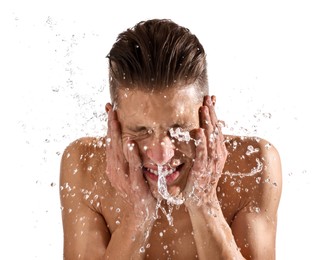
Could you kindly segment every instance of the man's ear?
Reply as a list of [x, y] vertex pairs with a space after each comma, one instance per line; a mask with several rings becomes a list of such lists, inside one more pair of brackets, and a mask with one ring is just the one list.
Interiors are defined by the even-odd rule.
[[110, 103], [106, 103], [105, 108], [106, 113], [107, 113], [111, 110], [113, 109], [111, 104]]

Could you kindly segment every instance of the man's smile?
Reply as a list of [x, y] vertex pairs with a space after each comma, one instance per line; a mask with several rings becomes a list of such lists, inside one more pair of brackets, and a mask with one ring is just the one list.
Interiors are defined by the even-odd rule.
[[[167, 184], [168, 185], [170, 185], [176, 181], [180, 175], [180, 172], [184, 164], [182, 164], [174, 168], [172, 167], [163, 167], [162, 171], [165, 176]], [[150, 180], [157, 183], [159, 174], [163, 174], [158, 172], [158, 167], [143, 167], [143, 172], [146, 177]]]

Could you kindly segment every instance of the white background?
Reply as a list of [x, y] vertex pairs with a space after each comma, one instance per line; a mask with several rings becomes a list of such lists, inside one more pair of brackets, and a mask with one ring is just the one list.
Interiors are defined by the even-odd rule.
[[217, 95], [218, 114], [227, 124], [226, 132], [241, 134], [257, 135], [271, 141], [279, 150], [283, 165], [283, 192], [280, 206], [277, 239], [277, 259], [327, 259], [330, 255], [331, 220], [332, 216], [330, 206], [332, 173], [331, 168], [331, 114], [330, 90], [332, 86], [332, 8], [328, 1], [212, 1], [127, 1], [15, 1], [0, 4], [0, 115], [1, 209], [0, 234], [2, 243], [0, 259], [62, 259], [62, 237], [61, 214], [58, 191], [59, 166], [61, 153], [68, 143], [79, 137], [89, 135], [104, 135], [106, 129], [104, 105], [108, 101], [107, 68], [106, 56], [116, 38], [117, 34], [140, 21], [152, 18], [169, 18], [191, 30], [201, 41], [207, 52], [211, 93]]

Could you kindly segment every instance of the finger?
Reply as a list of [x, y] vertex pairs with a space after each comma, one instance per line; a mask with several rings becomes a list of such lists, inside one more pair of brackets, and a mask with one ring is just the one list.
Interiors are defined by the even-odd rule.
[[141, 187], [143, 187], [146, 185], [145, 181], [143, 177], [142, 162], [139, 152], [138, 145], [133, 141], [128, 141], [125, 143], [125, 147], [128, 160], [129, 168], [129, 177], [133, 188], [136, 190]]
[[121, 183], [125, 182], [126, 175], [128, 171], [127, 163], [124, 157], [122, 142], [121, 125], [117, 119], [116, 112], [112, 110], [108, 111], [109, 120], [108, 124], [107, 143], [108, 143], [107, 148], [107, 174], [111, 182]]
[[215, 110], [216, 97], [215, 96], [209, 97], [211, 96], [205, 96], [204, 99], [203, 105], [207, 106], [209, 109], [210, 116], [211, 120], [211, 122], [214, 128], [216, 125], [218, 120], [217, 117]]
[[220, 120], [218, 120], [215, 109], [216, 97], [217, 96], [211, 96], [211, 98], [208, 97], [210, 96], [205, 96], [204, 99], [204, 104], [209, 108], [210, 118], [213, 130], [212, 135], [213, 133], [214, 138], [217, 139], [217, 142], [221, 142], [222, 143], [224, 142], [224, 138], [222, 133], [222, 129], [225, 124], [224, 121]]
[[215, 145], [215, 128], [212, 124], [210, 116], [209, 109], [207, 106], [202, 106], [201, 109], [200, 118], [202, 125], [203, 130], [204, 128], [204, 132], [208, 148], [208, 153], [209, 157], [212, 156], [213, 151], [214, 153]]
[[116, 111], [114, 110], [112, 105], [109, 103], [107, 103], [105, 107], [106, 110], [108, 114], [108, 127], [109, 129], [111, 125], [109, 124], [114, 120], [116, 120], [117, 122], [118, 119]]
[[216, 103], [216, 96], [212, 95], [211, 98], [211, 100], [214, 107]]
[[205, 96], [204, 99], [204, 103], [209, 109], [210, 116], [212, 127], [214, 128], [213, 133], [215, 136], [216, 138], [218, 134], [220, 136], [219, 139], [220, 142], [223, 142], [224, 140], [222, 133], [222, 128], [225, 124], [224, 121], [220, 120], [219, 121], [215, 110], [216, 96], [211, 96], [210, 100], [209, 97], [210, 96]]
[[192, 171], [196, 173], [199, 173], [205, 170], [206, 166], [207, 158], [207, 151], [206, 138], [204, 132], [205, 131], [201, 128], [194, 130], [195, 139], [198, 140], [195, 151], [195, 157], [194, 162], [192, 167]]

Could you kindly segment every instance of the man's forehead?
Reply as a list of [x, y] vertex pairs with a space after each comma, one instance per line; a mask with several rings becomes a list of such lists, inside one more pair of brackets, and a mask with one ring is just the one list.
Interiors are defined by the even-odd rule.
[[201, 92], [199, 88], [196, 84], [189, 84], [191, 85], [177, 86], [160, 88], [148, 89], [143, 87], [131, 86], [130, 87], [126, 86], [121, 86], [118, 88], [117, 99], [119, 104], [124, 100], [128, 99], [130, 97], [135, 101], [143, 99], [159, 99], [161, 98], [167, 100], [172, 101], [177, 98], [181, 104], [184, 98], [190, 98], [190, 102], [187, 103], [194, 103], [192, 104], [198, 103], [202, 104], [203, 100], [204, 93]]
[[122, 89], [120, 93], [118, 107], [117, 109], [119, 118], [121, 123], [134, 127], [138, 126], [159, 127], [167, 128], [178, 125], [181, 126], [186, 125], [196, 124], [198, 116], [198, 110], [202, 103], [202, 100], [198, 101], [197, 95], [194, 88], [183, 88], [178, 91], [166, 91], [150, 93], [138, 90]]

